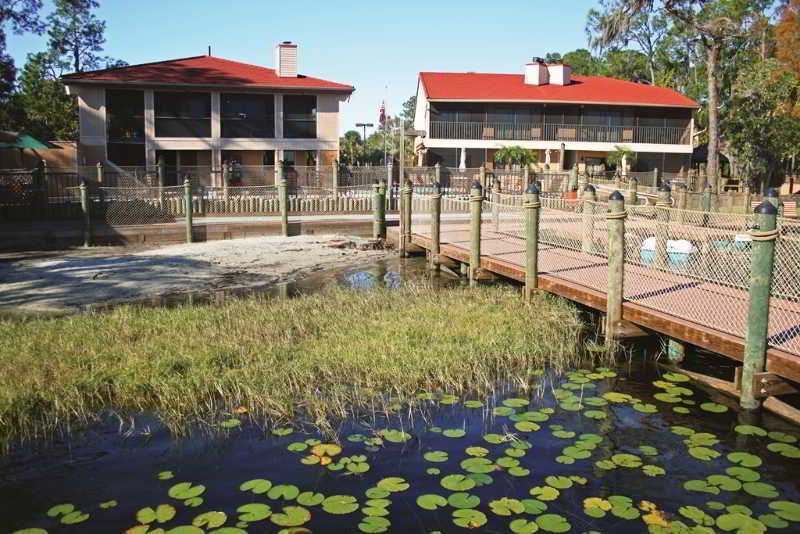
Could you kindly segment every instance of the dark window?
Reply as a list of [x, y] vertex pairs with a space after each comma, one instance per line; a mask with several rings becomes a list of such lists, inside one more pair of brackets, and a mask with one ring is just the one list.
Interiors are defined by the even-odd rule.
[[120, 90], [107, 90], [106, 95], [108, 130], [108, 139], [114, 142], [143, 144], [145, 135], [144, 130], [144, 91]]
[[177, 92], [155, 92], [155, 137], [211, 137], [211, 102], [210, 93], [188, 92], [183, 93]]
[[274, 138], [274, 95], [228, 94], [222, 93], [221, 98], [221, 137], [228, 138]]
[[317, 138], [316, 125], [316, 111], [317, 101], [316, 96], [310, 95], [285, 95], [283, 99], [283, 107], [284, 117], [283, 122], [284, 130], [283, 134], [284, 138]]

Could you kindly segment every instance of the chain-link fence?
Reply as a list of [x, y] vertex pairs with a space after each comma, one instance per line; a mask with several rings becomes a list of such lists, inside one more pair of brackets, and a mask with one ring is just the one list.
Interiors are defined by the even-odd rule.
[[776, 242], [775, 259], [771, 292], [770, 313], [769, 343], [795, 354], [800, 354], [800, 274], [800, 223], [795, 220], [778, 218], [778, 227], [780, 234]]

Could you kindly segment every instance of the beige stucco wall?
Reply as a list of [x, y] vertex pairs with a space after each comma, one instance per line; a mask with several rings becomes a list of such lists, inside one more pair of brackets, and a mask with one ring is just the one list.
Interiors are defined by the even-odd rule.
[[338, 143], [339, 135], [339, 101], [340, 97], [337, 95], [318, 95], [317, 100], [317, 135], [319, 139], [331, 141], [336, 140]]

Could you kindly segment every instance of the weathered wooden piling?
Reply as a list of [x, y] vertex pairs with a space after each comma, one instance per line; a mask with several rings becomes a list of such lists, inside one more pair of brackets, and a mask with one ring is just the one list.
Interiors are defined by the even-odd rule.
[[380, 202], [378, 214], [379, 224], [379, 230], [380, 238], [385, 239], [387, 234], [386, 231], [386, 197], [387, 191], [386, 184], [381, 180], [378, 185], [379, 200]]
[[702, 225], [707, 227], [710, 218], [708, 214], [712, 211], [712, 199], [713, 189], [710, 183], [706, 183], [704, 188], [703, 195], [703, 212], [704, 212]]
[[596, 192], [593, 185], [587, 184], [584, 190], [582, 206], [582, 252], [591, 254], [594, 249], [594, 214], [596, 202]]
[[87, 249], [91, 244], [91, 219], [90, 210], [91, 208], [88, 193], [88, 189], [85, 181], [81, 181], [79, 188], [81, 206], [83, 217], [83, 246]]
[[634, 206], [638, 204], [638, 181], [636, 177], [632, 177], [628, 183], [626, 203], [630, 206]]
[[373, 239], [379, 239], [383, 237], [381, 218], [381, 213], [384, 208], [381, 196], [381, 186], [376, 178], [373, 184], [372, 201], [373, 227]]
[[192, 186], [188, 176], [184, 181], [183, 185], [184, 189], [184, 206], [185, 216], [186, 238], [186, 243], [192, 243], [193, 239], [192, 228], [193, 223], [192, 218], [192, 213], [193, 209], [192, 202]]
[[746, 409], [757, 409], [760, 405], [759, 394], [754, 383], [757, 374], [764, 372], [768, 342], [769, 306], [776, 240], [779, 234], [776, 229], [778, 210], [769, 197], [755, 209], [755, 227], [750, 232], [752, 243], [751, 261], [747, 324], [742, 375], [740, 405]]
[[525, 201], [523, 205], [525, 216], [525, 239], [526, 261], [524, 295], [526, 299], [530, 299], [533, 292], [538, 288], [538, 245], [540, 210], [541, 206], [539, 196], [540, 190], [537, 184], [534, 182], [528, 185], [525, 194]]
[[480, 267], [481, 243], [481, 215], [483, 198], [482, 197], [482, 188], [479, 182], [475, 181], [471, 186], [469, 199], [470, 205], [470, 256], [469, 277], [471, 286], [475, 284], [477, 274]]
[[657, 268], [666, 269], [669, 260], [667, 248], [667, 244], [669, 232], [669, 226], [671, 202], [671, 189], [669, 185], [665, 183], [659, 189], [659, 198], [656, 207], [656, 216], [659, 223], [657, 227], [654, 254], [654, 264]]
[[286, 171], [283, 166], [279, 166], [278, 194], [279, 198], [279, 204], [281, 223], [281, 235], [285, 236], [289, 236], [288, 223], [289, 202], [288, 193], [288, 185], [286, 177]]
[[606, 215], [608, 231], [608, 267], [607, 272], [608, 276], [606, 322], [606, 338], [608, 342], [617, 337], [622, 318], [622, 311], [624, 280], [625, 232], [625, 219], [627, 215], [624, 197], [617, 189], [608, 198], [608, 211]]
[[431, 211], [431, 239], [430, 262], [430, 268], [434, 270], [439, 270], [439, 265], [440, 243], [441, 237], [440, 233], [441, 225], [441, 186], [438, 181], [433, 183], [433, 193], [431, 197], [430, 207]]
[[412, 205], [413, 185], [409, 178], [407, 179], [402, 189], [401, 202], [401, 233], [400, 253], [402, 257], [407, 257], [409, 245], [411, 244], [411, 231], [412, 209]]

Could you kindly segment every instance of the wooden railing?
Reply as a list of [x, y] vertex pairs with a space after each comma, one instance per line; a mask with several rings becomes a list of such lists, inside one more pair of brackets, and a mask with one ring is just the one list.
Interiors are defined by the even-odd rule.
[[565, 124], [531, 123], [524, 124], [481, 122], [453, 122], [431, 121], [429, 137], [435, 139], [497, 140], [532, 141], [540, 140], [559, 141], [596, 142], [626, 144], [640, 143], [659, 144], [690, 144], [690, 128], [635, 126], [601, 126]]

